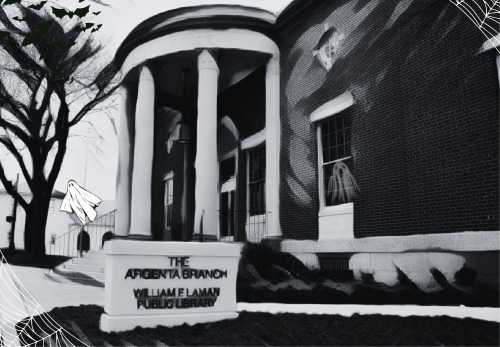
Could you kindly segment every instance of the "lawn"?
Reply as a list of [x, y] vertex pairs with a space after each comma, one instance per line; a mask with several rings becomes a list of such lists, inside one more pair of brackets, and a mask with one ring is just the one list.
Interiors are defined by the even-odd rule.
[[210, 345], [259, 346], [366, 345], [380, 346], [403, 345], [423, 345], [427, 346], [442, 345], [498, 346], [500, 324], [496, 323], [472, 319], [457, 319], [444, 316], [436, 317], [405, 317], [382, 315], [354, 315], [350, 317], [335, 315], [276, 314], [242, 312], [237, 319], [192, 326], [185, 325], [171, 328], [161, 327], [154, 329], [137, 328], [132, 331], [108, 334], [100, 331], [98, 326], [102, 308], [98, 306], [88, 306], [56, 308], [50, 314], [56, 321], [81, 339], [95, 346], [109, 345], [116, 346], [134, 345], [139, 346], [156, 346], [164, 344], [171, 346], [187, 345], [198, 346]]

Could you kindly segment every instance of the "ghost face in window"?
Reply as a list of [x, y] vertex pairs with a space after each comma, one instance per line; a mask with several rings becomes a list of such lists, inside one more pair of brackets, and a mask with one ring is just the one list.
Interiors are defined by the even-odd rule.
[[326, 31], [320, 39], [318, 44], [313, 52], [313, 56], [316, 57], [323, 67], [328, 71], [331, 69], [335, 61], [339, 54], [339, 50], [342, 43], [344, 39], [344, 35], [333, 28]]

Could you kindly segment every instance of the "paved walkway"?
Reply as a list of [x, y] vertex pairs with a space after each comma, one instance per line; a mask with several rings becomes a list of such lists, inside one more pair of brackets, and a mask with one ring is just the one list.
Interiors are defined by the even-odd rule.
[[254, 303], [238, 303], [238, 310], [252, 312], [285, 313], [324, 314], [337, 314], [342, 316], [349, 317], [355, 314], [379, 314], [392, 315], [404, 317], [411, 316], [447, 316], [455, 318], [471, 318], [496, 322], [500, 322], [500, 308], [493, 308], [489, 307], [485, 308], [460, 306], [429, 306], [407, 305], [335, 305], [313, 304], [298, 304]]
[[13, 271], [35, 298], [47, 313], [56, 307], [87, 305], [92, 304], [102, 306], [104, 305], [104, 288], [81, 284], [69, 280], [46, 269], [30, 267], [12, 266]]

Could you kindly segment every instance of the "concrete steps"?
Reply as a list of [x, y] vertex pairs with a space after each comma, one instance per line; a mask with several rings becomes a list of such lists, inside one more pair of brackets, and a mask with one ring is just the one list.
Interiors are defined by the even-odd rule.
[[100, 251], [90, 251], [79, 258], [73, 258], [61, 264], [54, 269], [54, 272], [69, 279], [84, 280], [89, 277], [99, 282], [104, 283], [104, 262], [105, 258], [103, 253]]

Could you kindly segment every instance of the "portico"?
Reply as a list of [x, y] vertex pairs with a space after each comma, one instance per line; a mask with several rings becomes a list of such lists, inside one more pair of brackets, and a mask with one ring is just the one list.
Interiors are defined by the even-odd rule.
[[[119, 164], [117, 186], [117, 218], [115, 234], [120, 237], [188, 240], [190, 235], [212, 239], [227, 237], [238, 238], [238, 227], [245, 231], [241, 237], [249, 237], [250, 225], [260, 217], [265, 224], [265, 237], [281, 237], [279, 213], [280, 103], [280, 69], [279, 48], [263, 30], [275, 20], [273, 15], [261, 10], [243, 7], [212, 6], [188, 9], [169, 14], [149, 27], [138, 27], [136, 40], [128, 39], [132, 46], [124, 56], [122, 67], [123, 81], [119, 136]], [[208, 24], [199, 18], [214, 16], [214, 11], [219, 12], [221, 23]], [[246, 95], [250, 106], [246, 107], [235, 102], [234, 95]], [[245, 112], [255, 112], [251, 118]], [[253, 119], [248, 126], [245, 119]]]

